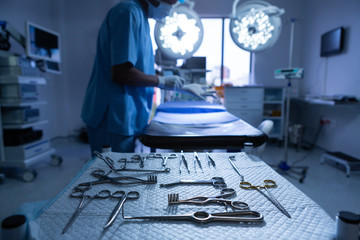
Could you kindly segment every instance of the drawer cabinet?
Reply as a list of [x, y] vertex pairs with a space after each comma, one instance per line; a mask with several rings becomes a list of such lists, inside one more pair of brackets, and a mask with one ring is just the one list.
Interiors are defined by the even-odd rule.
[[226, 110], [241, 119], [256, 127], [260, 124], [263, 118], [263, 109], [264, 89], [261, 87], [226, 87], [224, 91], [224, 103]]

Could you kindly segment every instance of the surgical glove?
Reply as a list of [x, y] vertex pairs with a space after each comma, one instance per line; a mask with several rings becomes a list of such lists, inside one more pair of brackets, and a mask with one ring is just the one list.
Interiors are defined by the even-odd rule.
[[180, 90], [184, 84], [185, 83], [185, 79], [179, 76], [173, 75], [175, 76], [159, 76], [159, 83], [158, 87], [163, 89], [170, 90]]
[[217, 92], [214, 90], [206, 90], [208, 87], [206, 85], [194, 84], [185, 84], [187, 85], [183, 85], [181, 90], [184, 92], [189, 93], [201, 99], [201, 100], [205, 100], [206, 95], [207, 96], [211, 96], [215, 98], [217, 97], [214, 94]]

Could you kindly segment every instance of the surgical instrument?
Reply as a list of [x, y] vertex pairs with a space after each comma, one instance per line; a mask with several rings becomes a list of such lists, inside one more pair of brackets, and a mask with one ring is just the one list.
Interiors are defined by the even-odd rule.
[[124, 204], [126, 200], [135, 200], [139, 199], [140, 195], [139, 192], [135, 191], [131, 191], [127, 193], [124, 191], [116, 191], [110, 196], [113, 198], [118, 198], [119, 200], [117, 204], [110, 215], [106, 224], [103, 228], [106, 229], [110, 227], [113, 223], [117, 217]]
[[98, 178], [98, 180], [81, 183], [75, 186], [78, 187], [83, 187], [95, 185], [100, 184], [109, 183], [117, 185], [134, 184], [156, 184], [157, 182], [157, 176], [155, 175], [149, 175], [146, 180], [130, 176], [125, 176], [115, 177], [113, 178], [108, 176], [108, 174], [105, 174], [105, 171], [101, 169], [97, 169], [92, 172], [91, 175], [97, 178]]
[[198, 164], [203, 173], [204, 173], [200, 160], [196, 151], [194, 151], [194, 164], [195, 174], [196, 172], [196, 162]]
[[209, 168], [211, 164], [215, 169], [216, 165], [216, 164], [212, 157], [210, 156], [208, 152], [207, 151], [206, 156], [208, 160], [208, 161]]
[[[111, 192], [108, 190], [102, 190], [94, 195], [88, 195], [84, 193], [92, 187], [90, 186], [86, 188], [75, 188], [71, 194], [70, 196], [73, 197], [77, 198], [81, 198], [81, 199], [80, 203], [62, 231], [62, 234], [66, 233], [67, 231], [72, 225], [76, 219], [80, 214], [88, 205], [92, 200], [97, 199], [103, 199], [107, 198], [111, 196]], [[88, 200], [85, 202], [86, 198]]]
[[235, 190], [231, 188], [225, 188], [221, 190], [220, 195], [213, 197], [207, 197], [199, 196], [183, 200], [179, 200], [179, 194], [168, 194], [168, 203], [169, 205], [176, 204], [191, 203], [189, 204], [202, 204], [214, 203], [221, 204], [225, 205], [226, 209], [226, 211], [229, 204], [233, 209], [238, 210], [248, 210], [249, 208], [248, 204], [244, 202], [238, 201], [231, 201], [223, 198], [228, 197], [229, 197], [236, 194]]
[[224, 179], [221, 177], [213, 177], [212, 179], [208, 180], [179, 180], [181, 181], [165, 184], [160, 184], [160, 187], [172, 187], [177, 185], [186, 184], [210, 184], [214, 186], [216, 188], [226, 188], [227, 186]]
[[145, 161], [148, 160], [155, 159], [160, 158], [158, 159], [163, 159], [163, 156], [159, 153], [150, 153], [144, 157], [142, 157], [138, 154], [133, 155], [132, 159], [137, 160], [141, 161], [140, 162], [140, 167], [143, 168], [144, 166]]
[[216, 213], [208, 214], [210, 213], [199, 211], [201, 212], [196, 212], [189, 214], [180, 215], [150, 216], [123, 216], [124, 219], [136, 219], [159, 220], [188, 220], [200, 223], [219, 222], [251, 222], [256, 223], [263, 222], [263, 216], [261, 213], [254, 211], [246, 211], [224, 212]]
[[167, 168], [163, 170], [159, 170], [147, 169], [135, 169], [123, 168], [119, 168], [121, 169], [116, 169], [117, 172], [125, 171], [134, 172], [151, 173], [168, 173], [170, 172], [170, 168]]
[[233, 160], [232, 159], [236, 157], [234, 156], [229, 156], [229, 158], [228, 159], [231, 164], [237, 173], [240, 175], [242, 183], [244, 181], [244, 177], [240, 172], [236, 166], [233, 162]]
[[97, 157], [101, 159], [108, 165], [110, 169], [114, 171], [116, 170], [114, 166], [114, 161], [110, 158], [106, 156], [105, 158], [101, 153], [100, 153], [96, 151], [94, 151], [94, 153]]
[[[141, 156], [137, 154], [133, 156], [132, 155], [131, 159], [140, 161], [139, 166], [141, 168], [143, 168], [145, 163], [146, 157], [141, 157]], [[126, 167], [125, 165], [124, 167]]]
[[179, 172], [181, 175], [181, 166], [182, 162], [183, 162], [189, 174], [190, 174], [190, 172], [187, 161], [184, 155], [183, 150], [181, 150], [181, 157], [179, 167]]
[[261, 189], [265, 189], [269, 195], [269, 197], [267, 197], [280, 211], [288, 217], [291, 218], [290, 214], [289, 214], [286, 210], [278, 201], [270, 192], [268, 189], [269, 188], [273, 188], [277, 187], [277, 185], [275, 181], [271, 180], [264, 180], [263, 183], [265, 184], [261, 185], [252, 185], [251, 183], [247, 182], [241, 182], [240, 185], [241, 188], [249, 190], [254, 189], [255, 189], [258, 191], [262, 194], [263, 194], [261, 190]]
[[170, 154], [162, 158], [162, 167], [166, 168], [165, 167], [167, 164], [167, 160], [170, 159], [175, 159], [177, 158], [177, 154], [173, 153]]

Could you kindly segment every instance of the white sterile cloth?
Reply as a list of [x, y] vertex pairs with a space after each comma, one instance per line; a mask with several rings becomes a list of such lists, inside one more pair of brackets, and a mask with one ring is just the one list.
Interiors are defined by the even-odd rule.
[[[184, 153], [191, 171], [189, 175], [182, 163], [180, 175], [179, 170], [180, 153], [177, 159], [169, 159], [166, 166], [171, 169], [170, 173], [157, 174], [158, 180], [157, 185], [131, 185], [119, 186], [108, 184], [95, 185], [87, 193], [92, 194], [104, 189], [108, 189], [112, 192], [117, 190], [132, 191], [137, 191], [141, 194], [139, 199], [126, 201], [124, 205], [125, 216], [140, 216], [186, 214], [198, 211], [205, 211], [209, 213], [225, 212], [225, 207], [217, 204], [201, 205], [168, 205], [168, 193], [179, 193], [179, 200], [200, 196], [214, 197], [220, 194], [220, 190], [210, 185], [180, 185], [170, 188], [160, 188], [160, 183], [170, 183], [175, 181], [192, 179], [203, 180], [209, 180], [213, 177], [223, 177], [228, 187], [235, 189], [237, 193], [235, 197], [229, 199], [246, 202], [252, 210], [260, 212], [264, 217], [264, 222], [260, 224], [232, 223], [226, 222], [203, 223], [201, 224], [189, 221], [124, 220], [120, 213], [116, 220], [110, 228], [103, 232], [103, 227], [107, 221], [110, 214], [117, 203], [119, 199], [94, 199], [81, 213], [67, 232], [62, 235], [62, 230], [79, 204], [80, 199], [70, 197], [70, 193], [76, 184], [97, 179], [91, 175], [92, 170], [100, 169], [109, 170], [108, 166], [99, 158], [94, 158], [71, 184], [57, 197], [53, 203], [46, 207], [37, 219], [30, 224], [32, 236], [36, 239], [127, 239], [131, 240], [158, 239], [284, 239], [333, 239], [335, 230], [335, 222], [322, 208], [256, 156], [243, 153], [209, 153], [216, 163], [216, 168], [209, 167], [205, 153], [198, 153], [204, 172], [203, 174], [197, 165], [197, 174], [194, 170], [193, 152]], [[269, 190], [287, 211], [291, 216], [291, 220], [282, 213], [265, 197], [256, 190], [247, 190], [239, 188], [240, 178], [227, 159], [231, 155], [235, 156], [235, 164], [247, 181], [260, 186], [265, 179], [274, 180], [278, 186]], [[115, 167], [119, 168], [123, 163], [117, 161], [124, 157], [130, 160], [134, 153], [118, 153], [111, 152], [103, 154], [115, 160]], [[144, 169], [161, 169], [161, 159], [146, 159]], [[127, 168], [139, 168], [139, 163], [128, 163]], [[146, 175], [137, 174], [136, 176], [145, 179]], [[119, 176], [119, 174], [111, 173], [111, 177]], [[129, 175], [129, 172], [122, 172], [121, 175]], [[149, 153], [143, 153], [143, 157]], [[161, 153], [165, 156], [169, 153]]]

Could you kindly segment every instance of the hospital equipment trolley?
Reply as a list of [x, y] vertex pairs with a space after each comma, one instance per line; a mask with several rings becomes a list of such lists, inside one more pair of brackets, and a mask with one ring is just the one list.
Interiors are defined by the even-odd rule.
[[1, 95], [0, 130], [0, 171], [7, 176], [15, 177], [19, 177], [28, 182], [34, 180], [37, 174], [36, 170], [31, 168], [35, 163], [49, 159], [52, 166], [56, 166], [60, 165], [62, 161], [61, 156], [57, 155], [55, 149], [51, 147], [49, 140], [43, 138], [42, 129], [36, 129], [49, 121], [40, 118], [40, 112], [39, 108], [47, 102], [39, 99], [38, 86], [46, 85], [46, 79], [37, 73], [38, 69], [33, 67], [27, 66], [27, 60], [14, 56], [7, 57], [0, 57], [0, 90]]

